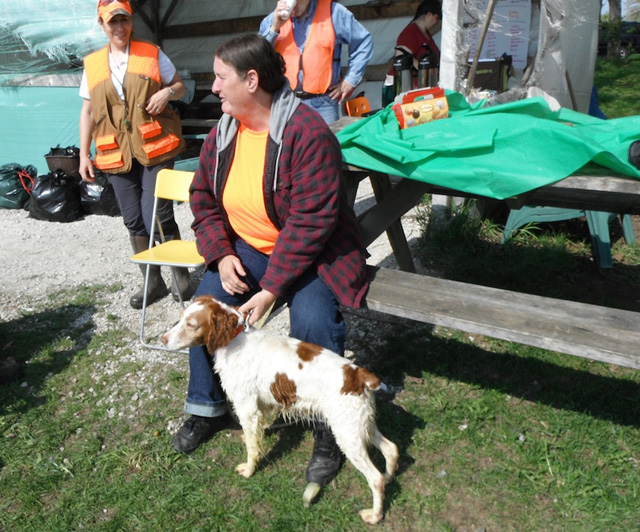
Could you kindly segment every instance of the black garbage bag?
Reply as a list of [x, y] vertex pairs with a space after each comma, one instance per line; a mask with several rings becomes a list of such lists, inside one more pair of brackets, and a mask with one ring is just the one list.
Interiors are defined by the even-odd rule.
[[0, 208], [13, 209], [18, 209], [23, 208], [29, 198], [30, 192], [34, 185], [35, 179], [37, 176], [37, 171], [35, 167], [30, 165], [23, 167], [16, 163], [9, 163], [0, 167]]
[[29, 216], [36, 219], [66, 223], [73, 221], [82, 216], [79, 185], [76, 179], [67, 175], [61, 170], [55, 171], [38, 177], [31, 194], [31, 199], [29, 203]]
[[91, 183], [84, 181], [80, 181], [80, 196], [81, 206], [84, 213], [91, 214], [113, 216], [119, 216], [121, 213], [117, 203], [113, 186], [109, 183], [107, 178], [103, 173], [96, 169], [95, 174], [95, 181]]

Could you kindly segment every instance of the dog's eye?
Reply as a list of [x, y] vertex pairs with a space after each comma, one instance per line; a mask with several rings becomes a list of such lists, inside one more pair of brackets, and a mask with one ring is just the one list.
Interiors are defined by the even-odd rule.
[[193, 330], [197, 330], [199, 328], [199, 324], [197, 320], [188, 320], [186, 323], [186, 327], [189, 329]]

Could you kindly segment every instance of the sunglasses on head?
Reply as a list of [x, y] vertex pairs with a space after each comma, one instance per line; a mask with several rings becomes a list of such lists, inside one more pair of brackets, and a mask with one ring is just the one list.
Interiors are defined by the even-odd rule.
[[102, 7], [110, 5], [111, 3], [120, 1], [121, 3], [125, 3], [127, 2], [122, 2], [122, 0], [100, 0], [98, 6], [98, 7]]

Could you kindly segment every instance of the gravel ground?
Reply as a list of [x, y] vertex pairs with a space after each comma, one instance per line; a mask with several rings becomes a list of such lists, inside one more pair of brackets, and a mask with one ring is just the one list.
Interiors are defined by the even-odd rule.
[[[75, 287], [81, 284], [122, 284], [124, 289], [108, 296], [112, 301], [113, 311], [127, 323], [137, 327], [139, 312], [129, 307], [128, 300], [131, 294], [139, 288], [142, 278], [138, 267], [129, 262], [131, 252], [126, 231], [119, 217], [91, 215], [69, 223], [47, 222], [30, 218], [27, 211], [21, 210], [0, 209], [0, 221], [3, 237], [0, 241], [0, 257], [2, 262], [4, 281], [0, 290], [0, 319], [6, 320], [16, 316], [16, 312], [27, 302], [36, 302], [42, 300], [53, 291]], [[397, 268], [386, 235], [382, 235], [367, 249], [371, 255], [367, 263]], [[402, 220], [410, 246], [420, 234], [415, 211], [411, 211]], [[373, 200], [372, 191], [362, 183], [356, 204], [356, 211], [366, 208]], [[187, 204], [179, 204], [175, 210], [179, 225], [187, 229], [191, 220], [191, 213]], [[177, 311], [172, 299], [168, 297], [149, 308], [168, 313], [167, 324], [171, 322], [171, 316]], [[165, 280], [170, 283], [169, 269], [162, 269]], [[190, 230], [183, 230], [183, 234], [189, 234]], [[192, 277], [197, 280], [197, 271]]]
[[[119, 217], [90, 215], [70, 223], [47, 222], [29, 218], [27, 211], [0, 209], [0, 220], [3, 236], [0, 242], [0, 255], [4, 277], [0, 292], [0, 320], [6, 322], [17, 318], [30, 309], [36, 308], [58, 290], [72, 289], [82, 284], [119, 284], [124, 288], [116, 291], [104, 290], [99, 299], [106, 301], [104, 309], [90, 316], [94, 326], [91, 334], [97, 334], [114, 328], [114, 315], [118, 325], [129, 328], [133, 339], [137, 337], [141, 311], [132, 309], [128, 302], [131, 294], [141, 286], [142, 277], [138, 268], [128, 261], [131, 253], [126, 231]], [[149, 375], [148, 382], [137, 382], [141, 397], [153, 398], [162, 367], [170, 366], [188, 372], [187, 357], [177, 357], [143, 347], [138, 341], [133, 340], [124, 350], [110, 353], [106, 363], [97, 365], [95, 378], [105, 377], [123, 361], [137, 360], [145, 366], [140, 375]], [[347, 356], [366, 366], [374, 364], [375, 353], [383, 335], [398, 323], [394, 317], [377, 315], [368, 311], [347, 311]], [[148, 308], [148, 334], [159, 335], [178, 320], [180, 306], [168, 296]], [[385, 234], [369, 247], [369, 264], [397, 268]], [[284, 307], [267, 321], [264, 328], [288, 335], [289, 318], [288, 310]], [[419, 235], [415, 209], [402, 218], [407, 238], [411, 246]], [[356, 211], [362, 210], [373, 202], [372, 190], [363, 181], [356, 204]], [[117, 385], [110, 400], [114, 402], [113, 415], [133, 417], [136, 405], [117, 405]], [[180, 226], [187, 229], [191, 220], [191, 213], [187, 203], [176, 206], [176, 217]], [[168, 428], [172, 433], [182, 421], [176, 418]], [[169, 269], [162, 269], [168, 286], [170, 282]], [[201, 272], [192, 273], [192, 280], [196, 283]], [[190, 230], [183, 230], [183, 235], [189, 234]]]

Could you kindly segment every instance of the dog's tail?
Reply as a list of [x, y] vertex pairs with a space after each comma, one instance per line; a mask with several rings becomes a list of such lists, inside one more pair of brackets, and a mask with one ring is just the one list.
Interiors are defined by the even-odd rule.
[[344, 385], [343, 383], [342, 393], [358, 395], [364, 393], [365, 390], [375, 391], [381, 388], [382, 383], [379, 377], [366, 369], [350, 364], [346, 364], [344, 367]]

